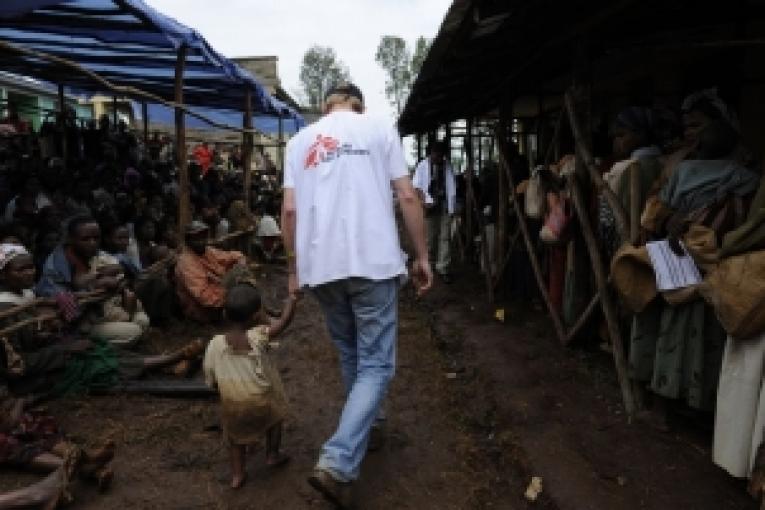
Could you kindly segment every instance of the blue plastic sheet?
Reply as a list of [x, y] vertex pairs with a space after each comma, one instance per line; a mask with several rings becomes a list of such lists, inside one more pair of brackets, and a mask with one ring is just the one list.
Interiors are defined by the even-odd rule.
[[[302, 117], [290, 107], [270, 96], [254, 77], [234, 62], [217, 53], [199, 33], [154, 9], [141, 0], [1, 0], [0, 5], [0, 39], [19, 45], [71, 60], [117, 85], [134, 86], [170, 101], [174, 101], [174, 78], [178, 51], [181, 46], [188, 48], [184, 76], [184, 104], [241, 111], [245, 104], [246, 90], [250, 91], [253, 113], [294, 119], [298, 125], [302, 125]], [[104, 92], [103, 87], [70, 69], [35, 58], [0, 51], [0, 68], [12, 72], [31, 75], [55, 83], [62, 83], [77, 91]]]

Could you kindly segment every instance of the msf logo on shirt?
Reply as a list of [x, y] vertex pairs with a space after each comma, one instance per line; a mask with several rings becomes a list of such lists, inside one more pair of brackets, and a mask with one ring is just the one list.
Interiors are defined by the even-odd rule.
[[343, 144], [337, 139], [319, 134], [316, 138], [316, 140], [309, 148], [305, 163], [305, 169], [309, 169], [314, 168], [323, 163], [332, 161], [346, 155], [368, 155], [369, 151], [365, 149], [354, 149], [351, 144]]

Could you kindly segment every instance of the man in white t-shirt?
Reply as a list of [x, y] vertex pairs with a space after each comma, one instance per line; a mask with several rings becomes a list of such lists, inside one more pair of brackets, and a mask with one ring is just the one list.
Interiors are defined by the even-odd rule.
[[360, 467], [366, 452], [372, 427], [380, 414], [381, 405], [395, 370], [399, 280], [406, 272], [395, 219], [393, 193], [395, 189], [406, 228], [416, 250], [410, 277], [421, 294], [433, 284], [427, 253], [422, 206], [409, 178], [399, 135], [389, 121], [364, 114], [363, 95], [353, 84], [333, 88], [325, 99], [325, 116], [293, 137], [287, 145], [282, 216], [282, 229], [289, 270], [289, 292], [294, 295], [302, 286], [310, 288], [323, 309], [330, 334], [338, 349], [347, 397], [337, 430], [323, 447], [309, 483], [340, 508], [349, 508], [351, 483], [358, 478]]
[[425, 211], [428, 234], [427, 238], [430, 260], [435, 266], [436, 271], [445, 283], [450, 283], [449, 271], [451, 262], [450, 251], [451, 229], [451, 221], [455, 212], [456, 200], [456, 184], [454, 172], [446, 155], [446, 148], [444, 142], [435, 142], [427, 149], [428, 157], [422, 160], [416, 167], [413, 178], [413, 184], [425, 205]]

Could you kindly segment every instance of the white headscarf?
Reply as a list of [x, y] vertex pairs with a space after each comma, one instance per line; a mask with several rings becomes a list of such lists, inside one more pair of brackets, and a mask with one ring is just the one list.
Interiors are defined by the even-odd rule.
[[21, 255], [28, 255], [29, 253], [26, 248], [18, 244], [2, 243], [0, 246], [0, 270], [3, 270], [8, 263], [15, 258]]

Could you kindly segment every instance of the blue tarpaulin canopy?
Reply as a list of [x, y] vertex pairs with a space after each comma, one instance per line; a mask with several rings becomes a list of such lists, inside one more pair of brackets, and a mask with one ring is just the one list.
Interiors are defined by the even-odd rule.
[[[302, 126], [302, 116], [283, 103], [270, 96], [254, 77], [235, 63], [219, 54], [194, 30], [155, 10], [141, 0], [3, 0], [0, 4], [0, 40], [70, 60], [120, 86], [132, 86], [170, 101], [174, 100], [175, 70], [179, 48], [185, 46], [187, 51], [184, 79], [184, 104], [241, 111], [245, 108], [246, 91], [250, 91], [254, 114], [280, 116], [293, 119]], [[0, 51], [0, 67], [7, 71], [31, 75], [56, 83], [64, 84], [76, 91], [104, 92], [103, 87], [84, 75], [80, 75], [65, 67], [31, 56], [21, 56], [8, 51]]]
[[[239, 128], [243, 123], [243, 113], [239, 111], [224, 110], [198, 107], [193, 107], [194, 111], [217, 123]], [[147, 113], [151, 123], [156, 124], [172, 126], [174, 122], [174, 110], [163, 105], [152, 103], [148, 105]], [[267, 135], [275, 135], [279, 133], [279, 119], [272, 116], [255, 115], [252, 119], [253, 128]], [[282, 127], [284, 135], [292, 135], [302, 127], [302, 123], [292, 117], [282, 120]], [[184, 126], [191, 129], [214, 129], [207, 122], [187, 114]], [[136, 104], [133, 108], [137, 118], [141, 118], [142, 113], [140, 106]]]

